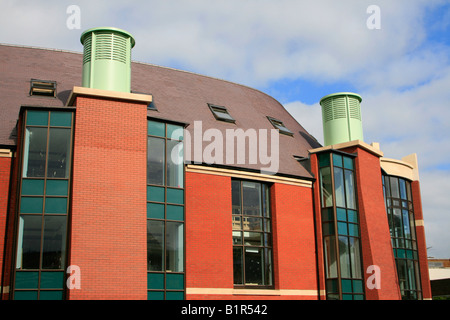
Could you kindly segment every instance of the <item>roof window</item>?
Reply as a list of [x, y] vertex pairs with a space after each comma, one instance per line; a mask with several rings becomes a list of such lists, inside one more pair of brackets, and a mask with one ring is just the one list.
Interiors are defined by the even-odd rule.
[[271, 123], [275, 128], [279, 130], [280, 133], [288, 135], [293, 136], [293, 133], [285, 126], [283, 122], [279, 120], [268, 116], [267, 118], [268, 118]]
[[31, 79], [30, 82], [30, 93], [29, 91], [30, 96], [41, 96], [56, 97], [56, 81], [42, 80], [35, 79]]
[[218, 120], [228, 122], [235, 123], [235, 119], [230, 115], [228, 111], [225, 107], [212, 104], [207, 103], [209, 104], [208, 105], [215, 118]]

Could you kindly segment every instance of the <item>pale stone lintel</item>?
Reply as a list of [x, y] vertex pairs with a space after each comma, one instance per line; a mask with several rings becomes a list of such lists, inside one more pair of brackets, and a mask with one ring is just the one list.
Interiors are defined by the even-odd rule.
[[2, 288], [2, 292], [5, 294], [9, 293], [9, 288], [11, 287], [7, 286], [3, 286]]
[[424, 220], [422, 219], [418, 220], [415, 220], [415, 223], [416, 227], [424, 227]]
[[337, 144], [331, 145], [309, 150], [310, 153], [316, 153], [329, 150], [338, 150], [347, 148], [352, 147], [359, 147], [379, 157], [383, 157], [383, 153], [379, 148], [379, 144], [375, 143], [371, 145], [368, 144], [361, 140], [352, 140], [354, 141], [345, 142]]
[[152, 95], [132, 93], [103, 90], [83, 87], [79, 87], [75, 86], [72, 91], [68, 100], [66, 106], [72, 106], [77, 96], [88, 96], [104, 98], [124, 100], [148, 104], [152, 102]]
[[402, 177], [412, 181], [418, 181], [419, 179], [418, 167], [417, 162], [417, 158], [416, 154], [412, 154], [403, 158], [401, 160], [385, 158], [380, 158], [380, 164], [383, 170], [390, 175]]
[[13, 154], [11, 150], [7, 149], [0, 149], [0, 157], [3, 157], [12, 158]]
[[[281, 289], [277, 290], [265, 289], [244, 289], [222, 288], [186, 288], [186, 294], [217, 295], [255, 295], [278, 296], [317, 296], [318, 292], [317, 290], [299, 290]], [[320, 289], [320, 295], [325, 295], [325, 291]]]
[[292, 185], [311, 188], [313, 183], [310, 181], [292, 178], [273, 175], [255, 173], [243, 171], [228, 169], [216, 168], [197, 165], [186, 165], [186, 172], [198, 173], [225, 176], [236, 178], [256, 180], [267, 182], [279, 183]]

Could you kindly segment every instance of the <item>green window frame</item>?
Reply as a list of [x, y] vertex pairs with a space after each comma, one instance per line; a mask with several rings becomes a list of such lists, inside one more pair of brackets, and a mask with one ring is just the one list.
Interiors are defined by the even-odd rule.
[[23, 118], [24, 123], [21, 164], [21, 173], [19, 179], [20, 191], [18, 205], [14, 276], [13, 289], [13, 299], [18, 300], [25, 299], [56, 300], [65, 299], [65, 273], [67, 254], [67, 245], [70, 193], [70, 179], [72, 152], [73, 121], [74, 115], [73, 111], [49, 109], [25, 109]]
[[320, 194], [321, 200], [321, 216], [324, 252], [326, 287], [327, 300], [365, 300], [363, 273], [359, 219], [356, 191], [356, 177], [354, 163], [354, 155], [334, 151], [336, 152], [322, 153], [318, 154]]
[[422, 294], [420, 276], [420, 268], [419, 264], [417, 243], [415, 222], [413, 201], [410, 181], [401, 177], [387, 175], [383, 173], [382, 177], [383, 189], [385, 200], [386, 210], [390, 229], [392, 246], [396, 263], [401, 294], [403, 300], [422, 300]]
[[147, 286], [148, 300], [185, 300], [185, 223], [184, 157], [183, 152], [184, 126], [176, 123], [169, 123], [158, 120], [149, 119], [147, 136], [148, 140], [147, 183]]

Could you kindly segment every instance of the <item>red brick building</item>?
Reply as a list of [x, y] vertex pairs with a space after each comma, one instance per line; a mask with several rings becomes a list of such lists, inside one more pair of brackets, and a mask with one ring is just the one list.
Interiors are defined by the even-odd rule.
[[[366, 144], [360, 135], [321, 145], [273, 98], [255, 89], [215, 78], [143, 63], [131, 62], [130, 54], [135, 39], [125, 31], [110, 28], [89, 30], [82, 34], [83, 54], [53, 50], [5, 45], [0, 46], [1, 83], [0, 92], [0, 247], [1, 299], [125, 299], [146, 300], [213, 299], [390, 300], [431, 298], [417, 162], [415, 154], [399, 160], [385, 158], [377, 143]], [[360, 116], [359, 107], [340, 103], [358, 96], [350, 93], [335, 94], [331, 112], [323, 105], [324, 120], [329, 116], [338, 118], [341, 110], [349, 123]]]

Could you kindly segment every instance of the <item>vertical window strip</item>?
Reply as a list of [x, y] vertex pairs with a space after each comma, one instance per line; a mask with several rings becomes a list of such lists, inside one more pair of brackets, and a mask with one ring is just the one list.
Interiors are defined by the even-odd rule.
[[322, 224], [325, 261], [327, 299], [359, 300], [364, 299], [364, 289], [362, 273], [362, 257], [361, 253], [359, 221], [357, 207], [353, 159], [344, 155], [332, 153], [318, 154], [319, 166], [319, 176], [322, 212]]
[[234, 284], [236, 288], [243, 287], [262, 287], [273, 288], [273, 268], [272, 245], [271, 220], [269, 192], [269, 186], [258, 182], [240, 180], [232, 179], [232, 224], [233, 246]]
[[417, 243], [415, 235], [415, 226], [414, 209], [412, 204], [411, 187], [410, 182], [402, 178], [388, 175], [383, 175], [382, 179], [385, 197], [385, 202], [391, 235], [391, 239], [395, 258], [402, 297], [405, 300], [418, 300], [422, 299], [422, 294], [420, 282], [420, 273], [417, 248]]
[[148, 300], [183, 300], [185, 296], [185, 264], [184, 195], [184, 168], [183, 145], [183, 127], [177, 125], [156, 121], [148, 120], [148, 139], [147, 188], [147, 244], [148, 260], [147, 264], [148, 274]]
[[69, 111], [43, 110], [26, 110], [25, 114], [24, 140], [22, 150], [22, 171], [20, 181], [20, 194], [19, 198], [17, 242], [13, 292], [13, 299], [63, 299], [65, 294], [64, 289], [65, 270], [67, 253], [67, 234], [70, 196], [69, 192], [71, 161], [73, 112]]

